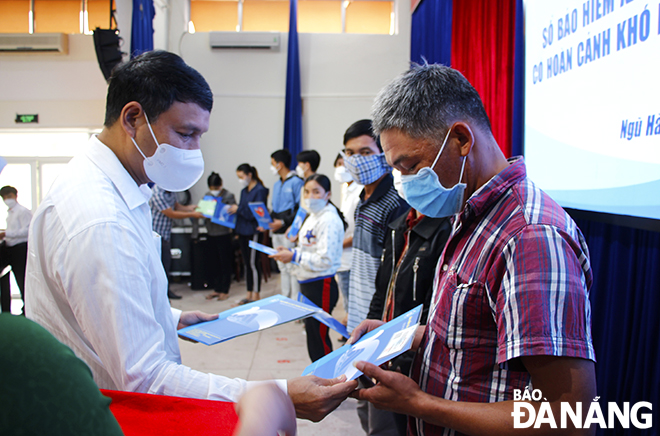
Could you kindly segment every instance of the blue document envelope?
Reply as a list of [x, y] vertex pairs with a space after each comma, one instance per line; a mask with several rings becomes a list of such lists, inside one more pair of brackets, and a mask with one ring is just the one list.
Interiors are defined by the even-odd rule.
[[350, 336], [346, 328], [346, 327], [328, 313], [324, 311], [316, 305], [301, 293], [299, 291], [297, 300], [312, 307], [315, 307], [319, 310], [312, 315], [315, 319], [336, 331], [346, 338]]
[[312, 374], [319, 377], [331, 379], [345, 374], [348, 380], [353, 380], [363, 374], [355, 367], [353, 362], [366, 361], [376, 365], [380, 365], [409, 350], [412, 344], [421, 314], [422, 304], [415, 308], [370, 332], [361, 338], [357, 343], [350, 345], [348, 344], [316, 361], [306, 368], [302, 375]]
[[[278, 252], [275, 248], [249, 240], [248, 243], [249, 247], [256, 250], [264, 253], [268, 255], [276, 254]], [[297, 262], [293, 261], [291, 263], [295, 265], [299, 265]]]
[[277, 249], [256, 242], [249, 239], [248, 243], [249, 247], [256, 250], [264, 253], [268, 255], [276, 254], [277, 253]]
[[269, 228], [268, 224], [272, 223], [272, 219], [264, 203], [262, 202], [251, 202], [247, 204], [251, 210], [253, 215], [257, 221], [259, 226], [265, 229]]
[[308, 306], [290, 299], [281, 295], [276, 295], [268, 298], [243, 305], [220, 313], [218, 319], [194, 325], [178, 330], [179, 336], [186, 337], [207, 345], [212, 345], [236, 337], [309, 316], [313, 313], [314, 309]]
[[311, 306], [280, 295], [270, 297], [240, 306], [220, 313], [218, 319], [194, 325], [178, 330], [179, 336], [191, 339], [207, 345], [212, 345], [240, 336], [299, 319], [311, 316], [321, 310], [316, 306]]
[[221, 200], [218, 200], [214, 215], [211, 219], [211, 222], [230, 228], [234, 229], [235, 227], [237, 217], [236, 214], [230, 214], [229, 211], [230, 205], [222, 203], [221, 204]]
[[303, 208], [299, 208], [296, 214], [290, 229], [286, 236], [289, 238], [293, 238], [297, 236], [304, 221], [307, 215], [307, 211]]

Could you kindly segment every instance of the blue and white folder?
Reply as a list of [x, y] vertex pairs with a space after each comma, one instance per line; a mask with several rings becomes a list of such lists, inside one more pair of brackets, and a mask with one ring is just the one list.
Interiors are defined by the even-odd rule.
[[354, 367], [354, 362], [366, 361], [376, 365], [380, 365], [410, 349], [420, 320], [422, 304], [415, 308], [366, 334], [356, 344], [348, 344], [314, 362], [305, 369], [302, 375], [312, 374], [319, 377], [331, 379], [345, 374], [349, 381], [357, 378], [363, 373]]
[[307, 216], [307, 211], [301, 207], [299, 207], [289, 231], [286, 236], [292, 239], [297, 236], [304, 221]]
[[202, 213], [206, 217], [210, 219], [213, 223], [225, 226], [231, 228], [235, 228], [236, 218], [236, 214], [229, 214], [230, 205], [222, 203], [222, 197], [215, 197], [210, 195], [206, 195], [199, 202], [196, 210]]
[[[248, 243], [249, 247], [256, 250], [266, 254], [270, 256], [271, 255], [275, 254], [278, 252], [275, 248], [261, 244], [251, 240], [249, 240]], [[290, 262], [295, 265], [299, 265], [297, 262], [293, 261]]]
[[248, 205], [258, 223], [258, 226], [268, 230], [269, 226], [273, 221], [267, 209], [265, 204], [262, 202], [249, 202]]
[[248, 243], [249, 247], [251, 248], [269, 255], [277, 254], [278, 250], [274, 248], [266, 245], [255, 242], [256, 241], [249, 240]]
[[318, 309], [312, 316], [317, 320], [322, 323], [336, 331], [346, 338], [350, 336], [346, 328], [343, 324], [333, 317], [328, 313], [324, 311], [316, 305], [301, 293], [299, 291], [297, 299], [298, 301], [307, 305]]
[[319, 308], [296, 301], [281, 295], [277, 295], [240, 306], [220, 313], [218, 319], [194, 325], [178, 330], [179, 336], [191, 339], [207, 345], [213, 345], [240, 336], [313, 315], [318, 312]]
[[218, 199], [218, 202], [216, 206], [215, 212], [213, 217], [211, 217], [211, 222], [233, 229], [235, 228], [237, 218], [236, 214], [230, 214], [228, 209], [232, 206], [221, 202], [221, 199]]

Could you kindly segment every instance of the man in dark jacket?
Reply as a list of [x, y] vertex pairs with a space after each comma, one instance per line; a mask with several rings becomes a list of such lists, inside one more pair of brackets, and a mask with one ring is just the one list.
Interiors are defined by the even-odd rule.
[[[421, 317], [421, 323], [426, 325], [433, 289], [433, 282], [436, 265], [451, 232], [450, 218], [433, 218], [422, 215], [412, 208], [389, 224], [389, 233], [385, 240], [385, 246], [376, 278], [376, 291], [371, 302], [368, 318], [389, 321], [421, 304], [424, 305]], [[409, 351], [392, 360], [390, 369], [408, 375], [415, 352]], [[406, 435], [407, 418], [405, 415], [395, 414], [394, 418], [400, 435]]]

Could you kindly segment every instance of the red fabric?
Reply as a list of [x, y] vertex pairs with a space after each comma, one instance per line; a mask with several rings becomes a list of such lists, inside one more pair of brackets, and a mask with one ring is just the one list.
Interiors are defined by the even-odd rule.
[[[325, 278], [323, 282], [322, 299], [322, 308], [325, 312], [330, 313], [330, 291], [332, 278]], [[324, 324], [320, 322], [320, 333], [322, 340], [324, 348], [325, 355], [329, 354], [332, 350], [328, 345], [325, 340], [328, 331], [328, 327]]]
[[453, 2], [452, 58], [451, 63], [452, 67], [460, 71], [472, 84], [479, 93], [491, 122], [493, 135], [506, 157], [511, 157], [512, 126], [514, 86], [514, 59], [516, 0], [462, 0]]
[[110, 408], [126, 436], [189, 436], [231, 436], [238, 422], [233, 403], [209, 400], [191, 399], [185, 398], [107, 390], [100, 390], [104, 395], [113, 399]]

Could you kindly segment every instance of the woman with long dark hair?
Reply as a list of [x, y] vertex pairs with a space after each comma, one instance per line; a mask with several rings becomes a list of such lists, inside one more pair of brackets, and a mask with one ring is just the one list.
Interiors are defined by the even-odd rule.
[[261, 202], [266, 203], [268, 195], [268, 189], [263, 184], [258, 175], [257, 168], [245, 163], [238, 166], [236, 172], [242, 187], [239, 204], [231, 207], [229, 212], [237, 214], [235, 232], [238, 236], [241, 253], [244, 263], [247, 286], [247, 297], [241, 300], [238, 304], [245, 304], [259, 299], [262, 272], [258, 254], [255, 250], [251, 249], [248, 244], [250, 240], [258, 242], [259, 231], [257, 230], [258, 224], [249, 207], [249, 202]]
[[[306, 297], [325, 311], [331, 313], [338, 300], [338, 287], [334, 277], [341, 264], [344, 234], [346, 225], [340, 212], [330, 200], [331, 194], [330, 180], [323, 174], [313, 174], [305, 180], [303, 200], [301, 205], [309, 214], [302, 226], [298, 235], [298, 245], [292, 249], [277, 247], [279, 253], [269, 256], [283, 263], [296, 262], [293, 272], [300, 284], [300, 292]], [[309, 357], [314, 361], [333, 351], [328, 331], [328, 327], [310, 316], [304, 320], [305, 324]]]

